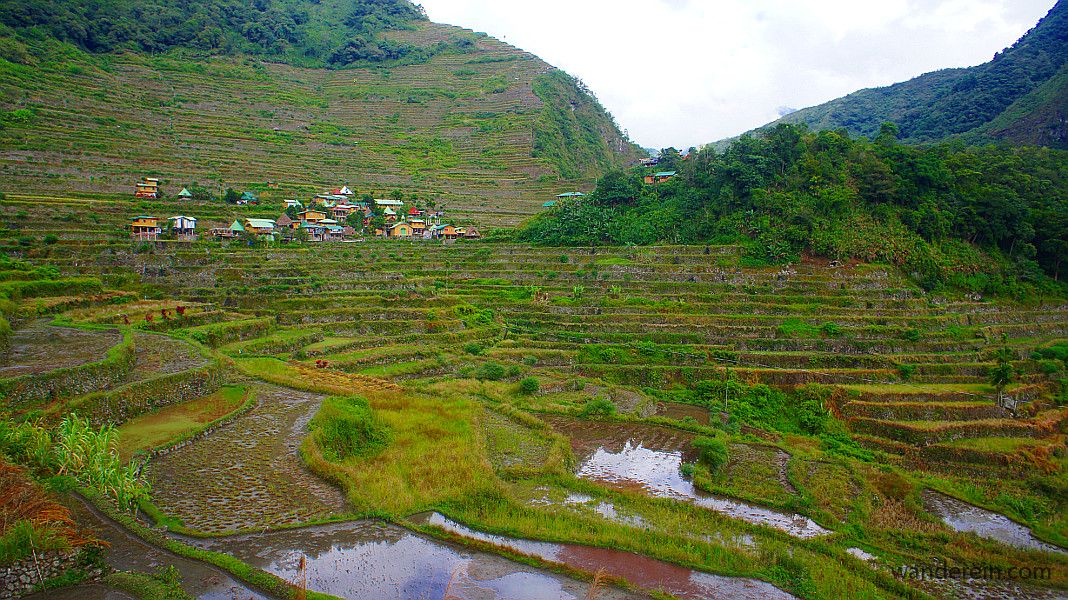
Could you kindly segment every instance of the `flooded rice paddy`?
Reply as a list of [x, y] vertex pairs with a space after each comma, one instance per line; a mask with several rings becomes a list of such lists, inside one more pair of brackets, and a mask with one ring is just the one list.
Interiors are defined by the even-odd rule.
[[200, 354], [195, 347], [184, 341], [162, 335], [138, 333], [135, 339], [136, 364], [130, 377], [130, 381], [138, 381], [164, 375], [176, 373], [201, 367], [207, 364], [207, 359]]
[[1030, 529], [1011, 520], [1003, 515], [986, 510], [932, 490], [924, 490], [923, 495], [923, 502], [926, 509], [938, 517], [951, 528], [960, 532], [972, 532], [981, 537], [996, 540], [1015, 547], [1062, 553], [1068, 552], [1062, 548], [1035, 538]]
[[580, 464], [577, 473], [579, 477], [621, 489], [638, 489], [651, 495], [682, 500], [755, 524], [776, 528], [798, 537], [806, 538], [831, 533], [807, 517], [785, 513], [735, 500], [701, 492], [679, 473], [682, 462], [691, 462], [697, 458], [690, 445], [694, 435], [668, 428], [628, 423], [588, 422], [566, 417], [553, 416], [545, 418], [557, 431], [569, 437]]
[[214, 533], [295, 524], [342, 512], [346, 505], [343, 493], [308, 470], [298, 455], [298, 448], [306, 432], [307, 424], [323, 400], [318, 395], [270, 386], [257, 386], [255, 390], [257, 407], [205, 438], [151, 461], [145, 471], [153, 487], [153, 498], [163, 511], [182, 520], [185, 525], [197, 530]]
[[0, 377], [4, 378], [45, 372], [102, 360], [106, 355], [109, 349], [122, 341], [122, 337], [118, 330], [90, 331], [49, 325], [47, 320], [37, 320], [13, 332], [10, 338], [11, 348], [7, 356], [0, 356]]
[[437, 526], [466, 538], [482, 541], [545, 560], [588, 572], [602, 571], [606, 575], [621, 578], [645, 590], [666, 592], [681, 598], [696, 599], [715, 598], [725, 600], [771, 600], [790, 599], [795, 597], [766, 582], [749, 578], [719, 576], [701, 572], [633, 553], [607, 548], [516, 539], [478, 532], [436, 513], [418, 516], [418, 522]]
[[[300, 562], [305, 557], [308, 589], [346, 598], [369, 598], [395, 600], [448, 598], [452, 600], [575, 600], [587, 597], [590, 584], [517, 563], [501, 557], [426, 538], [401, 528], [380, 522], [358, 521], [287, 530], [193, 541], [198, 547], [228, 553], [255, 566], [293, 582], [301, 581]], [[598, 590], [597, 598], [605, 600], [624, 600], [638, 597], [620, 590], [611, 588]]]

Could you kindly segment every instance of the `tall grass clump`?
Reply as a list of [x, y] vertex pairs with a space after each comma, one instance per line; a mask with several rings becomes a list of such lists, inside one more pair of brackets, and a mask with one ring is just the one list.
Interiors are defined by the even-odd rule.
[[325, 399], [320, 410], [309, 424], [312, 439], [319, 449], [325, 459], [331, 462], [342, 462], [350, 458], [362, 458], [375, 455], [387, 446], [391, 439], [389, 428], [377, 418], [366, 399], [355, 397], [330, 397]]

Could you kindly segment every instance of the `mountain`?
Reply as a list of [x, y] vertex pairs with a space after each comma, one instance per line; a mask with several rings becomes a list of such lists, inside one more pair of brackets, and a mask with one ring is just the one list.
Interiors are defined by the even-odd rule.
[[805, 124], [817, 130], [846, 128], [852, 134], [874, 138], [885, 121], [898, 124], [902, 141], [919, 144], [958, 136], [973, 143], [1000, 139], [1012, 142], [1068, 148], [1068, 70], [1068, 2], [1060, 0], [1041, 21], [1012, 46], [997, 54], [991, 61], [975, 67], [941, 70], [886, 87], [862, 90], [824, 104], [791, 113], [761, 129], [769, 128], [780, 123]]
[[127, 0], [0, 0], [0, 191], [58, 195], [128, 193], [140, 176], [158, 176], [171, 194], [194, 184], [218, 191], [226, 187], [260, 191], [269, 198], [311, 193], [346, 183], [360, 193], [397, 191], [435, 198], [456, 216], [488, 225], [516, 223], [560, 191], [591, 187], [601, 173], [643, 157], [585, 85], [532, 55], [480, 33], [428, 21], [417, 7], [402, 0], [257, 0], [251, 3], [232, 0], [134, 2]]

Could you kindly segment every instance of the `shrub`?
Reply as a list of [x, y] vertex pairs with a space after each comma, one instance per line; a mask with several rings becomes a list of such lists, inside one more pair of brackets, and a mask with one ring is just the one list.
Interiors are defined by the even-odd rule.
[[387, 426], [380, 422], [365, 399], [357, 397], [330, 397], [325, 399], [319, 411], [309, 424], [309, 430], [314, 441], [326, 459], [333, 462], [340, 462], [353, 457], [366, 457], [374, 455], [387, 446], [390, 440], [390, 433]]
[[475, 371], [475, 377], [480, 380], [498, 381], [504, 378], [506, 374], [505, 368], [500, 364], [493, 362], [488, 362], [479, 366]]
[[610, 399], [599, 396], [588, 401], [580, 412], [581, 416], [609, 416], [616, 413], [616, 406]]
[[58, 236], [54, 234], [48, 234], [43, 238], [43, 242], [47, 245], [55, 245], [58, 241]]
[[537, 356], [531, 355], [527, 355], [522, 358], [523, 363], [527, 366], [532, 367], [536, 366], [538, 362]]
[[688, 462], [684, 462], [680, 464], [679, 471], [681, 476], [687, 479], [692, 478], [695, 470], [695, 464]]
[[842, 333], [842, 328], [835, 323], [829, 322], [824, 324], [820, 328], [821, 333], [825, 336], [830, 337], [836, 337]]
[[901, 334], [902, 339], [912, 342], [916, 342], [920, 341], [921, 337], [921, 333], [919, 329], [914, 328], [905, 329]]
[[729, 458], [729, 453], [727, 444], [718, 438], [702, 436], [694, 439], [692, 444], [699, 454], [699, 461], [708, 467], [710, 471], [714, 472], [719, 470], [722, 466], [726, 464]]
[[532, 395], [539, 391], [540, 385], [537, 379], [533, 377], [528, 377], [523, 379], [519, 383], [519, 392], [525, 395]]
[[914, 373], [915, 373], [916, 367], [915, 365], [900, 365], [898, 368], [898, 372], [900, 377], [902, 381], [909, 381]]
[[473, 342], [469, 342], [463, 346], [463, 350], [467, 353], [473, 355], [480, 355], [484, 352], [484, 348], [480, 344]]

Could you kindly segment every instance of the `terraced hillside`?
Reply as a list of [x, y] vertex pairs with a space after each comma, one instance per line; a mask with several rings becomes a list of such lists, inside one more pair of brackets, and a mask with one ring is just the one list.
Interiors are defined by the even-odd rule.
[[[89, 54], [52, 40], [31, 45], [25, 64], [0, 59], [0, 108], [5, 112], [0, 134], [0, 192], [26, 191], [91, 197], [111, 193], [132, 194], [132, 183], [142, 176], [161, 176], [165, 193], [174, 194], [195, 182], [219, 193], [225, 188], [260, 190], [266, 199], [308, 195], [346, 183], [360, 193], [398, 190], [424, 198], [435, 197], [453, 213], [476, 223], [512, 225], [562, 191], [588, 188], [605, 168], [634, 161], [636, 152], [592, 97], [578, 91], [573, 81], [534, 56], [493, 39], [455, 27], [417, 21], [411, 29], [387, 32], [386, 36], [420, 47], [453, 44], [424, 64], [332, 70], [303, 68], [242, 58], [189, 59], [181, 55]], [[279, 182], [279, 189], [267, 189], [267, 181]]]
[[[15, 323], [14, 347], [47, 321], [83, 332], [85, 354], [54, 365], [30, 364], [33, 352], [12, 352], [4, 372], [43, 375], [47, 389], [0, 380], [10, 419], [49, 425], [72, 412], [119, 427], [120, 454], [142, 465], [153, 491], [142, 507], [155, 523], [184, 534], [181, 541], [233, 555], [293, 581], [297, 557], [306, 554], [310, 572], [339, 573], [338, 564], [375, 566], [312, 580], [316, 590], [341, 594], [374, 588], [444, 593], [467, 572], [419, 577], [389, 569], [394, 543], [420, 559], [476, 560], [433, 546], [435, 537], [589, 577], [602, 568], [617, 595], [837, 598], [1005, 597], [1054, 598], [1068, 587], [1064, 373], [1068, 307], [1061, 298], [1021, 303], [975, 297], [930, 295], [888, 265], [807, 261], [785, 267], [748, 267], [739, 247], [550, 248], [508, 243], [374, 242], [257, 247], [214, 242], [133, 244], [122, 233], [129, 206], [108, 198], [75, 200], [12, 194], [0, 206], [6, 252], [17, 259], [5, 272], [3, 310]], [[1049, 568], [1048, 581], [918, 580], [905, 573], [933, 558], [955, 565]], [[494, 571], [469, 576], [509, 598], [502, 576], [527, 568], [525, 577], [573, 591], [582, 585], [496, 558]], [[269, 555], [241, 553], [251, 536], [272, 541]], [[1000, 401], [990, 373], [1008, 365], [1012, 370]], [[203, 204], [205, 221], [231, 220], [227, 207]], [[366, 517], [386, 517], [412, 533], [389, 533]], [[163, 214], [186, 206], [161, 200], [140, 205]], [[320, 523], [326, 518], [344, 523], [264, 533], [264, 528]], [[362, 442], [342, 442], [338, 431], [362, 431]], [[94, 377], [64, 378], [71, 369]]]

